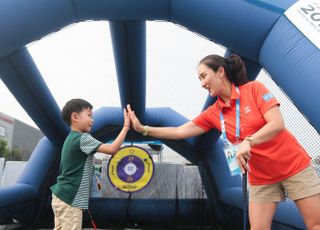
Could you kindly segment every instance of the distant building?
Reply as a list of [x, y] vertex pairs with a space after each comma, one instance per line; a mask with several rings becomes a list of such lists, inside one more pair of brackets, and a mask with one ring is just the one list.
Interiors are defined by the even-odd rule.
[[16, 119], [4, 114], [0, 112], [0, 139], [7, 141], [7, 146], [10, 150], [15, 149], [19, 149], [23, 156], [23, 160], [28, 160], [32, 152], [41, 138], [44, 136], [40, 130], [33, 127]]

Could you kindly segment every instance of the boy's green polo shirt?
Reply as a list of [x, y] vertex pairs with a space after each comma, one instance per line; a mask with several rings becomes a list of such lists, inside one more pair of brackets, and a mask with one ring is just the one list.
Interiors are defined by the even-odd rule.
[[88, 209], [89, 196], [90, 190], [90, 186], [92, 178], [93, 162], [93, 156], [97, 149], [102, 143], [94, 138], [88, 133], [80, 133], [75, 131], [71, 131], [67, 137], [65, 141], [61, 152], [60, 173], [57, 179], [57, 183], [51, 187], [52, 193], [61, 200], [70, 205], [82, 209]]

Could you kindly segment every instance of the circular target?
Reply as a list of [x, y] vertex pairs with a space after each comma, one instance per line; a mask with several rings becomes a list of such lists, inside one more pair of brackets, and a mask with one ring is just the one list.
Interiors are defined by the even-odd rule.
[[148, 152], [142, 148], [135, 146], [122, 147], [109, 161], [108, 166], [108, 176], [111, 183], [118, 190], [131, 193], [131, 192], [135, 192], [140, 190], [147, 186], [151, 180], [154, 172], [154, 164], [152, 158]]

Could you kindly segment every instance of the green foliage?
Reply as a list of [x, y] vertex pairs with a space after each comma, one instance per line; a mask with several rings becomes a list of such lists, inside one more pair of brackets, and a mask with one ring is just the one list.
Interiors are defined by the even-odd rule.
[[7, 143], [6, 141], [0, 139], [0, 157], [5, 157], [7, 156], [9, 151], [8, 152]]
[[23, 159], [23, 157], [19, 149], [15, 148], [10, 152], [10, 153], [8, 157], [9, 158], [5, 158], [8, 160], [17, 161], [22, 161]]
[[3, 140], [0, 139], [0, 157], [2, 157], [6, 159], [6, 161], [10, 160], [15, 161], [22, 161], [23, 159], [23, 157], [19, 149], [13, 149], [10, 151], [7, 146], [7, 142]]

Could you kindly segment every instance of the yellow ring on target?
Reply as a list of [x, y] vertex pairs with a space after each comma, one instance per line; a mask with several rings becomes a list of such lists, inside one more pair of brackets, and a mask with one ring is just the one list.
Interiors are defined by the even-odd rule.
[[[154, 171], [154, 164], [152, 158], [149, 153], [145, 150], [139, 147], [135, 146], [127, 146], [129, 147], [124, 147], [119, 150], [110, 160], [108, 166], [108, 176], [110, 181], [116, 189], [126, 192], [134, 192], [142, 189], [149, 184], [152, 178]], [[125, 181], [119, 177], [117, 169], [119, 163], [122, 159], [126, 158], [130, 159], [136, 157], [142, 162], [144, 167], [144, 171], [141, 177], [137, 180], [133, 182], [130, 181], [130, 177], [129, 175], [127, 181]]]

